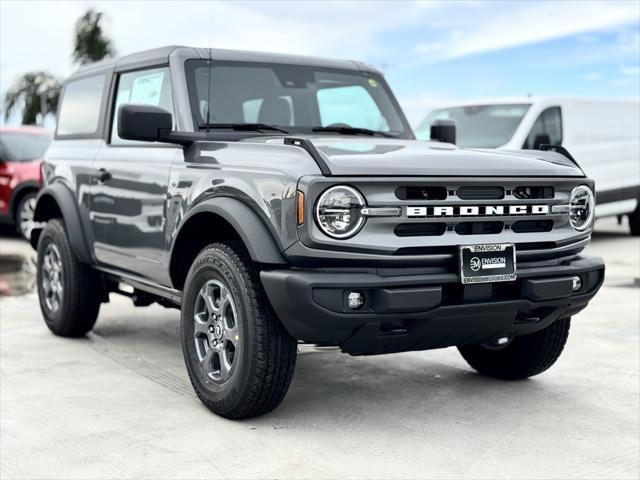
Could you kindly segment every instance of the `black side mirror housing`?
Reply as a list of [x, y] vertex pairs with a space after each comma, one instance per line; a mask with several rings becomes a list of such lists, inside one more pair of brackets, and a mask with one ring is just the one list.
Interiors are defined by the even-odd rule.
[[455, 144], [456, 142], [456, 128], [454, 120], [447, 120], [441, 119], [433, 122], [430, 128], [430, 136], [431, 140], [448, 143]]
[[540, 134], [535, 136], [533, 147], [534, 150], [540, 150], [541, 145], [546, 145], [551, 144], [550, 136], [547, 134]]
[[153, 142], [159, 141], [165, 136], [171, 132], [173, 124], [171, 113], [157, 106], [145, 105], [124, 104], [118, 108], [117, 123], [118, 136], [123, 139], [130, 140]]

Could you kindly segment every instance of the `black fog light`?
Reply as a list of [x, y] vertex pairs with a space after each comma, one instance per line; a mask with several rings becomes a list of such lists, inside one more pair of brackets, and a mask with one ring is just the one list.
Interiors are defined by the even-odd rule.
[[347, 305], [350, 309], [354, 310], [358, 310], [364, 305], [365, 299], [364, 294], [360, 292], [356, 291], [352, 291], [348, 293], [347, 300]]
[[574, 292], [575, 292], [579, 291], [582, 287], [583, 283], [581, 277], [579, 276], [573, 276], [572, 279], [572, 288]]

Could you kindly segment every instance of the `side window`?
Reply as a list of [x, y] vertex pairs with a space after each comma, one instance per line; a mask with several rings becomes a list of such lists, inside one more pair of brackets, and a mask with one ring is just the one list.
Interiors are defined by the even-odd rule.
[[120, 139], [117, 133], [117, 114], [119, 106], [123, 104], [141, 104], [157, 106], [169, 111], [173, 114], [173, 107], [169, 74], [169, 67], [161, 67], [163, 68], [150, 69], [133, 72], [124, 73], [119, 76], [112, 121], [111, 132], [111, 143], [116, 145], [136, 142]]
[[326, 126], [336, 123], [346, 123], [349, 127], [362, 128], [383, 131], [390, 131], [386, 120], [372, 97], [366, 89], [358, 85], [318, 89], [317, 96], [321, 125]]
[[106, 76], [103, 74], [88, 77], [77, 80], [70, 81], [65, 87], [60, 110], [56, 134], [60, 136], [77, 135], [85, 135], [97, 134], [100, 117], [100, 110], [104, 89]]
[[560, 107], [551, 107], [544, 110], [539, 116], [532, 128], [523, 146], [523, 149], [539, 149], [541, 144], [561, 145], [562, 141], [562, 119]]

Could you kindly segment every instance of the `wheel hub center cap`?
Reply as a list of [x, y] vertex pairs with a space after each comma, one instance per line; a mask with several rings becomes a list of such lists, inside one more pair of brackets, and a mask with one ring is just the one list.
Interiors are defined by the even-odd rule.
[[220, 323], [216, 323], [214, 327], [214, 334], [216, 338], [220, 338], [222, 337], [224, 332], [221, 324]]

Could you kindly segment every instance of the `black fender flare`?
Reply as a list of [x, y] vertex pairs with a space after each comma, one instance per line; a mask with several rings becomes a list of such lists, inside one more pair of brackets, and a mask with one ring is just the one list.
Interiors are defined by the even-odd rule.
[[[73, 252], [81, 262], [88, 263], [94, 263], [93, 258], [82, 223], [78, 204], [76, 203], [75, 196], [71, 190], [65, 185], [61, 183], [53, 183], [41, 190], [36, 200], [36, 205], [34, 215], [34, 222], [45, 222], [52, 218], [50, 214], [51, 210], [51, 202], [55, 203], [60, 211]], [[37, 244], [43, 225], [34, 228], [31, 237], [31, 245], [37, 249]]]
[[244, 203], [231, 197], [216, 197], [204, 201], [191, 208], [184, 217], [172, 242], [170, 258], [174, 256], [174, 247], [179, 239], [183, 226], [188, 224], [189, 219], [198, 214], [207, 212], [216, 214], [229, 223], [239, 235], [245, 245], [252, 260], [260, 263], [282, 265], [287, 265], [287, 262], [282, 255], [281, 250], [275, 237], [261, 219], [257, 213]]

